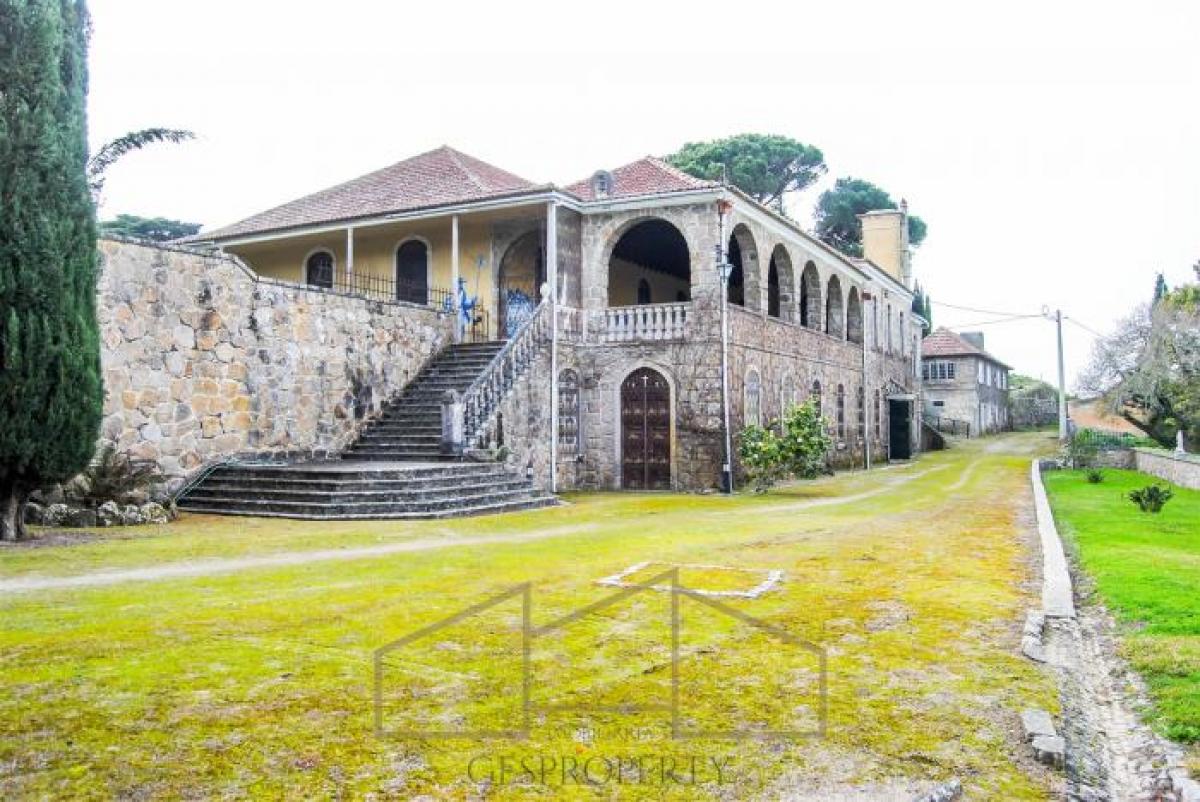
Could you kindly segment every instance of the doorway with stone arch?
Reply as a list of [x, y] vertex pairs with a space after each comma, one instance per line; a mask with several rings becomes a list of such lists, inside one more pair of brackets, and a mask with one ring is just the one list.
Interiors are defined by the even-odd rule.
[[669, 490], [671, 486], [671, 392], [667, 379], [654, 368], [642, 367], [631, 372], [621, 384], [620, 394], [621, 450], [621, 472], [622, 488], [632, 490]]

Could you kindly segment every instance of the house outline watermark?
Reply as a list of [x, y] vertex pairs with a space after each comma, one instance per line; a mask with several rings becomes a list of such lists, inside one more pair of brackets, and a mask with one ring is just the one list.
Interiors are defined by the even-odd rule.
[[[523, 583], [377, 648], [373, 654], [374, 677], [373, 692], [375, 733], [377, 737], [419, 740], [456, 739], [495, 739], [524, 740], [530, 737], [534, 712], [611, 714], [662, 713], [670, 718], [671, 739], [676, 740], [714, 739], [729, 740], [825, 738], [828, 725], [828, 662], [825, 650], [776, 626], [749, 615], [703, 592], [680, 585], [677, 565], [636, 584], [630, 584], [592, 603], [583, 606], [542, 626], [532, 625], [532, 582]], [[383, 693], [385, 656], [516, 597], [521, 597], [521, 714], [519, 728], [497, 730], [387, 730], [384, 725]], [[680, 672], [681, 597], [691, 599], [815, 657], [818, 663], [818, 692], [817, 727], [812, 730], [687, 730], [682, 726]], [[583, 704], [533, 705], [531, 696], [533, 684], [531, 656], [533, 639], [548, 636], [583, 618], [620, 602], [638, 593], [663, 590], [662, 583], [669, 580], [670, 598], [671, 659], [670, 702], [662, 704], [600, 706]]]

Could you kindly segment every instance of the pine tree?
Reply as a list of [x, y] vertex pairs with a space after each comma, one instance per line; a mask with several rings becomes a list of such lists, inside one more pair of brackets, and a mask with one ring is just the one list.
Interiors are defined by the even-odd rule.
[[94, 211], [86, 178], [87, 150], [86, 118], [88, 14], [83, 0], [0, 0], [0, 183], [0, 539], [19, 539], [25, 535], [23, 516], [28, 492], [43, 484], [67, 480], [87, 465], [97, 440], [103, 401], [95, 294], [97, 259]]

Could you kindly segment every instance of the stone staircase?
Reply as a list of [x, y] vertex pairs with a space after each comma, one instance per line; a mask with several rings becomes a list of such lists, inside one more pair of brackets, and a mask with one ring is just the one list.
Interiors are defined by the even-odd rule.
[[453, 345], [430, 363], [380, 417], [366, 426], [358, 439], [338, 460], [280, 465], [237, 463], [218, 466], [177, 500], [179, 508], [188, 512], [327, 520], [390, 519], [428, 519], [503, 512], [555, 505], [555, 498], [534, 488], [530, 480], [499, 464], [467, 461], [441, 454], [441, 398], [448, 389], [463, 391], [480, 375], [505, 344], [500, 342]]
[[441, 454], [441, 402], [446, 391], [453, 390], [463, 393], [491, 362], [505, 344], [501, 341], [453, 345], [434, 360], [405, 388], [402, 396], [388, 404], [380, 417], [365, 427], [359, 439], [343, 453], [343, 459], [404, 461], [454, 459]]

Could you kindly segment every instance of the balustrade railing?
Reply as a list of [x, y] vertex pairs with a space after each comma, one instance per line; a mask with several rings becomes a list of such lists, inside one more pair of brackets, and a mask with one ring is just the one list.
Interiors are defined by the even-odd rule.
[[653, 341], [684, 339], [691, 304], [687, 302], [665, 304], [648, 304], [632, 306], [610, 307], [603, 310], [602, 325], [597, 335], [604, 342]]
[[471, 445], [477, 444], [485, 426], [497, 409], [504, 397], [537, 356], [538, 350], [551, 339], [551, 317], [548, 303], [542, 302], [528, 319], [512, 336], [484, 370], [464, 392], [462, 404], [466, 442]]

